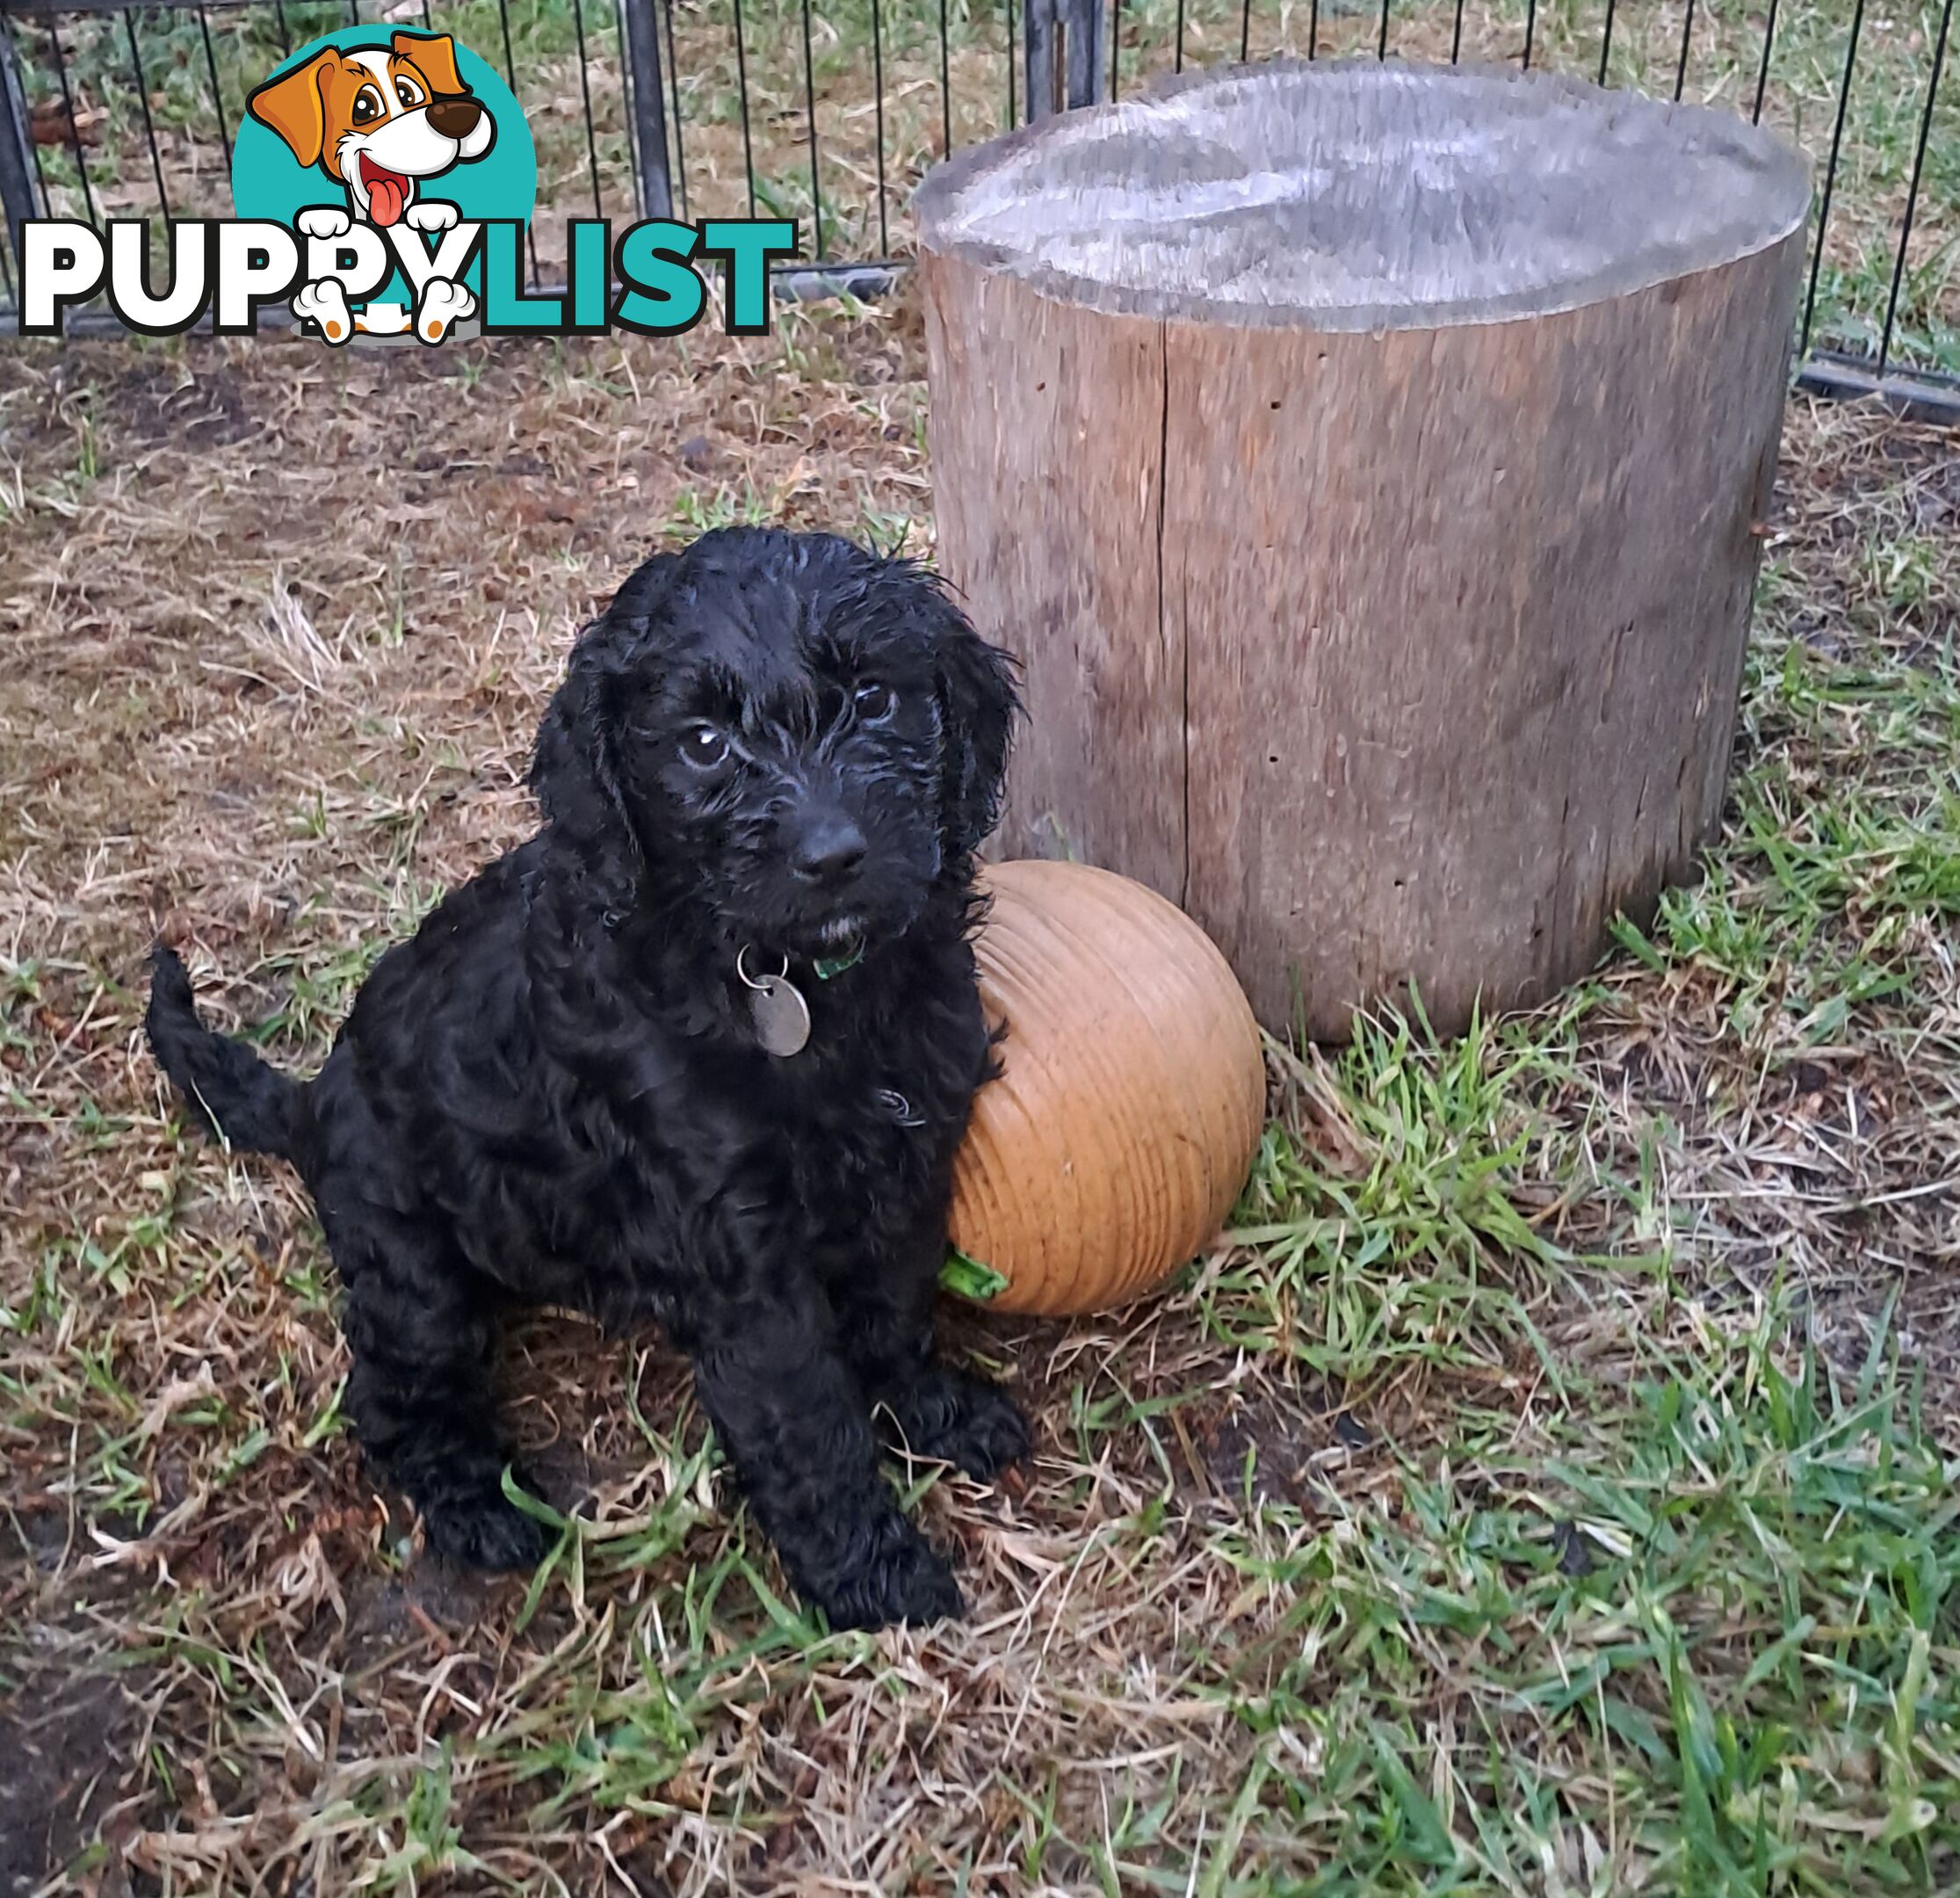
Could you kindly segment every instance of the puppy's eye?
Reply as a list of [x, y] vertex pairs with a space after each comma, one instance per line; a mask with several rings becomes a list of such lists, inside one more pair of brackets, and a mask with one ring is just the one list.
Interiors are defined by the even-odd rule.
[[397, 98], [403, 107], [411, 109], [423, 104], [423, 94], [413, 80], [406, 76], [397, 76], [394, 83], [394, 88]]
[[351, 122], [357, 127], [370, 123], [383, 114], [384, 107], [380, 93], [372, 84], [363, 85], [357, 95], [351, 111]]
[[679, 740], [679, 751], [683, 761], [696, 769], [705, 771], [714, 769], [727, 760], [730, 750], [728, 738], [713, 726], [704, 722], [689, 727]]
[[893, 690], [880, 682], [868, 682], [857, 686], [853, 702], [857, 719], [861, 723], [879, 724], [889, 719], [896, 708], [897, 698]]

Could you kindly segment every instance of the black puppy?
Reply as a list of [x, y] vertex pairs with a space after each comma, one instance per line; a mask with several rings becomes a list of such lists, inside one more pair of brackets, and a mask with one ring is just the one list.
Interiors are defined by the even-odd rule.
[[613, 1323], [651, 1313], [692, 1359], [698, 1391], [751, 1503], [799, 1589], [838, 1626], [926, 1620], [959, 1611], [950, 1568], [900, 1512], [878, 1468], [874, 1408], [915, 1451], [988, 1478], [1026, 1450], [1024, 1423], [1002, 1393], [936, 1360], [929, 1316], [944, 1249], [952, 1156], [991, 1058], [971, 945], [973, 853], [994, 822], [1016, 702], [1008, 656], [980, 640], [929, 576], [830, 536], [741, 529], [647, 561], [579, 641], [540, 730], [531, 779], [546, 817], [542, 830], [453, 894], [372, 972], [319, 1076], [298, 1084], [199, 1023], [182, 962], [157, 950], [147, 1033], [164, 1071], [234, 1146], [293, 1160], [310, 1189], [346, 1293], [350, 1416], [365, 1451], [419, 1505], [433, 1547], [475, 1566], [529, 1566], [543, 1551], [539, 1525], [505, 1499], [491, 1385], [494, 1310], [507, 1299], [579, 1307]]

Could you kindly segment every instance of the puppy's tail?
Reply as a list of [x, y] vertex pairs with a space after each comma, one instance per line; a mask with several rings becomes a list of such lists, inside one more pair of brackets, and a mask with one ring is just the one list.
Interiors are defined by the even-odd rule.
[[151, 990], [145, 1018], [146, 1036], [157, 1061], [184, 1098], [196, 1120], [238, 1149], [293, 1158], [301, 1086], [269, 1066], [246, 1044], [208, 1029], [198, 1014], [189, 974], [178, 955], [160, 943], [153, 950]]

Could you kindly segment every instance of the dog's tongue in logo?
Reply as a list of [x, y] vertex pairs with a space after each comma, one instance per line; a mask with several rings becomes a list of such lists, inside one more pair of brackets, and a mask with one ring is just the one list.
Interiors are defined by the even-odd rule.
[[369, 198], [369, 216], [372, 223], [382, 228], [398, 222], [406, 206], [409, 185], [407, 178], [376, 163], [365, 151], [359, 157], [362, 182]]

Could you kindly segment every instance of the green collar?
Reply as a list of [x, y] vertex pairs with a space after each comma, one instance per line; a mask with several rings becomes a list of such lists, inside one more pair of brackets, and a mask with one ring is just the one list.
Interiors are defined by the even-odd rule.
[[812, 965], [813, 972], [819, 980], [827, 982], [846, 972], [862, 960], [865, 950], [861, 942], [848, 956], [814, 959]]

